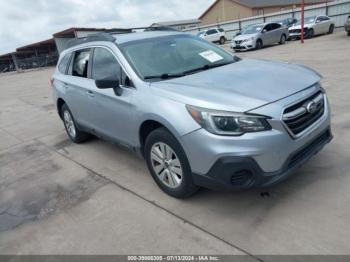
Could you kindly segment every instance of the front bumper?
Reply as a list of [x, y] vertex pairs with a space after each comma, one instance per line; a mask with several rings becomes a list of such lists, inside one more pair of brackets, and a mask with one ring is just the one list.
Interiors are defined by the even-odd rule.
[[244, 189], [256, 187], [267, 187], [279, 183], [285, 179], [294, 171], [310, 158], [317, 153], [328, 143], [332, 140], [332, 135], [329, 127], [324, 132], [302, 148], [292, 154], [287, 160], [280, 170], [273, 172], [267, 172], [263, 171], [256, 161], [252, 158], [248, 157], [223, 157], [217, 160], [207, 174], [202, 175], [193, 173], [193, 178], [196, 185], [216, 190], [225, 190]]
[[[289, 30], [289, 35], [288, 39], [299, 39], [301, 36], [301, 30], [296, 32], [293, 31], [295, 30], [291, 30], [290, 32]], [[309, 34], [310, 29], [309, 28], [305, 28], [304, 31], [304, 37], [307, 37]]]
[[255, 45], [253, 41], [249, 41], [247, 42], [241, 42], [240, 44], [236, 44], [235, 42], [232, 43], [231, 48], [234, 50], [241, 51], [250, 50], [255, 48]]
[[[270, 185], [282, 180], [296, 168], [317, 152], [332, 139], [330, 117], [329, 103], [325, 95], [325, 107], [323, 116], [304, 131], [297, 137], [293, 137], [289, 132], [284, 123], [280, 118], [285, 106], [304, 99], [317, 91], [319, 87], [315, 86], [308, 89], [288, 97], [284, 99], [249, 112], [257, 114], [268, 115], [272, 117], [269, 122], [273, 130], [254, 133], [247, 133], [241, 136], [218, 136], [210, 133], [204, 129], [200, 129], [183, 136], [182, 135], [181, 142], [189, 161], [195, 182], [199, 185], [211, 188], [221, 187], [226, 188], [247, 188], [257, 186], [265, 186]], [[250, 177], [243, 183], [235, 184], [232, 182], [233, 176], [238, 174], [243, 177]], [[300, 152], [304, 152], [302, 157], [295, 157], [300, 156]], [[242, 171], [249, 171], [243, 175]]]

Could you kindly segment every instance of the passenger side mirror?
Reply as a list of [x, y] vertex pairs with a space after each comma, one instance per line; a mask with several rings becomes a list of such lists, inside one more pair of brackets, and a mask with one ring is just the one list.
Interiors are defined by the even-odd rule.
[[243, 33], [239, 32], [235, 35], [238, 36], [242, 34]]
[[266, 33], [267, 31], [267, 29], [263, 29], [262, 33]]
[[118, 96], [121, 96], [122, 94], [122, 88], [120, 86], [119, 80], [113, 80], [103, 79], [101, 80], [95, 80], [95, 85], [96, 83], [97, 88], [102, 89], [113, 89], [115, 94]]
[[316, 23], [320, 23], [322, 21], [320, 20], [316, 20]]

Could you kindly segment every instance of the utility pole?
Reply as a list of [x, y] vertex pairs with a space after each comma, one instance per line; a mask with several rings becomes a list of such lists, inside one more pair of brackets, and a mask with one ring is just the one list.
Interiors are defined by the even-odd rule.
[[304, 20], [305, 16], [304, 18], [305, 8], [305, 0], [302, 0], [301, 3], [301, 42], [303, 45], [304, 41]]

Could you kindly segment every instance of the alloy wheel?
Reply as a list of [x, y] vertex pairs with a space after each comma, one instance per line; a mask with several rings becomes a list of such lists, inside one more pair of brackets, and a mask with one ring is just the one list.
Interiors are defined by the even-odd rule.
[[180, 161], [178, 157], [172, 148], [168, 145], [162, 142], [158, 142], [153, 145], [151, 151], [151, 159], [152, 167], [159, 180], [168, 187], [172, 188], [176, 188], [180, 186], [183, 179], [183, 172], [182, 167]]
[[71, 115], [68, 110], [65, 110], [64, 113], [64, 121], [66, 128], [68, 132], [71, 137], [75, 138], [76, 134], [76, 130], [75, 127], [74, 122]]

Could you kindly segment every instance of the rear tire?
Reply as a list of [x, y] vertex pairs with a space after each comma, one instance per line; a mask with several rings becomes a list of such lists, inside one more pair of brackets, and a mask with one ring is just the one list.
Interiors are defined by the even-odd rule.
[[152, 132], [146, 139], [145, 146], [145, 151], [144, 153], [149, 171], [157, 184], [166, 194], [176, 198], [185, 198], [189, 197], [198, 191], [199, 187], [194, 184], [192, 176], [192, 172], [186, 155], [181, 145], [173, 135], [165, 128], [158, 128]]
[[283, 34], [281, 37], [279, 44], [281, 44], [282, 45], [286, 43], [286, 35]]
[[258, 39], [256, 43], [256, 49], [258, 50], [263, 48], [263, 43], [261, 39]]
[[335, 26], [332, 24], [329, 29], [328, 34], [333, 34]]
[[61, 114], [65, 129], [69, 137], [73, 142], [78, 144], [81, 143], [85, 142], [87, 140], [91, 137], [91, 135], [85, 132], [79, 130], [77, 126], [73, 116], [70, 110], [66, 104], [63, 104], [61, 108]]

